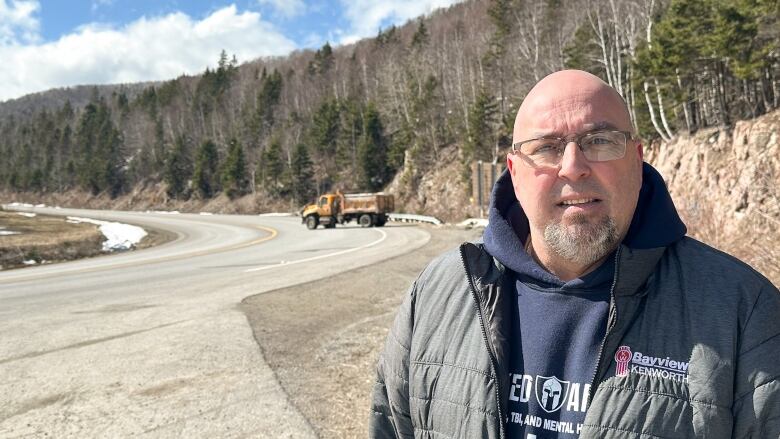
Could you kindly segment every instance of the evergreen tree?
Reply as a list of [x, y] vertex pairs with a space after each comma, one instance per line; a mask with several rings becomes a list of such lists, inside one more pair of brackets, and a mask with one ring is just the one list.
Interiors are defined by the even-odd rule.
[[312, 75], [317, 74], [323, 74], [329, 71], [333, 63], [333, 55], [332, 48], [328, 41], [315, 53], [314, 59], [308, 64], [308, 73]]
[[124, 182], [124, 158], [122, 152], [122, 139], [120, 134], [113, 124], [110, 111], [101, 99], [99, 102], [92, 102], [86, 106], [81, 118], [77, 134], [77, 142], [80, 149], [78, 153], [80, 160], [78, 174], [81, 185], [95, 194], [107, 190], [112, 198], [121, 192]]
[[281, 190], [280, 184], [282, 181], [285, 165], [282, 159], [282, 153], [280, 139], [274, 139], [266, 149], [263, 154], [259, 163], [259, 170], [260, 180], [265, 188], [272, 194], [276, 195], [280, 194]]
[[493, 155], [493, 149], [495, 145], [495, 141], [493, 127], [496, 122], [496, 115], [497, 111], [495, 102], [492, 96], [483, 88], [478, 94], [476, 100], [469, 111], [468, 124], [468, 139], [464, 146], [464, 154], [467, 161], [474, 160], [491, 160]]
[[340, 111], [338, 101], [329, 99], [322, 102], [313, 116], [312, 120], [313, 124], [310, 133], [310, 138], [311, 142], [324, 157], [333, 157], [336, 151], [339, 129], [339, 115]]
[[93, 155], [96, 142], [96, 134], [99, 123], [98, 116], [98, 109], [96, 103], [90, 103], [85, 107], [80, 119], [76, 139], [79, 150], [77, 156], [79, 161], [78, 168], [78, 180], [82, 186], [90, 190], [95, 194], [99, 192], [99, 188], [95, 171], [92, 167], [92, 163], [91, 159]]
[[360, 141], [363, 125], [362, 106], [355, 98], [349, 98], [341, 106], [337, 148], [336, 155], [336, 164], [342, 171], [352, 174], [357, 170], [358, 150], [358, 145]]
[[235, 139], [231, 139], [228, 149], [228, 153], [225, 159], [221, 173], [221, 179], [224, 192], [231, 198], [243, 195], [247, 192], [249, 184], [247, 176], [246, 161], [242, 145]]
[[599, 48], [596, 42], [596, 35], [592, 27], [588, 21], [579, 26], [575, 32], [573, 40], [563, 50], [565, 59], [564, 66], [568, 69], [577, 69], [587, 71], [601, 77], [605, 77], [605, 73], [604, 66], [597, 61], [600, 57]]
[[424, 19], [420, 18], [419, 21], [418, 27], [413, 36], [412, 39], [411, 45], [413, 49], [419, 49], [427, 45], [430, 37], [426, 26], [425, 25]]
[[59, 140], [60, 154], [58, 165], [63, 168], [59, 170], [58, 181], [58, 185], [57, 190], [62, 190], [71, 186], [75, 183], [76, 176], [74, 175], [73, 170], [68, 168], [67, 164], [72, 156], [72, 130], [70, 125], [65, 125]]
[[216, 146], [212, 141], [207, 139], [199, 147], [196, 154], [195, 166], [193, 176], [193, 184], [199, 195], [203, 198], [211, 198], [218, 188], [217, 183], [218, 155]]
[[300, 143], [294, 147], [291, 159], [290, 175], [293, 199], [299, 205], [310, 202], [316, 194], [313, 169], [313, 164], [308, 153], [307, 148], [304, 144]]
[[278, 71], [274, 70], [272, 74], [266, 75], [264, 69], [263, 73], [261, 89], [257, 96], [257, 110], [254, 121], [256, 135], [259, 138], [265, 137], [270, 133], [275, 121], [276, 115], [276, 109], [280, 100], [283, 84], [282, 76]]
[[218, 63], [218, 68], [215, 70], [206, 69], [198, 82], [196, 89], [195, 98], [196, 105], [205, 113], [209, 113], [222, 103], [222, 99], [225, 93], [230, 87], [233, 80], [237, 75], [237, 67], [228, 61], [227, 53], [222, 49]]
[[384, 137], [382, 124], [379, 113], [371, 102], [367, 107], [362, 140], [359, 149], [359, 160], [361, 167], [361, 185], [371, 191], [375, 191], [380, 189], [389, 181], [389, 172], [387, 162], [387, 152]]
[[100, 184], [102, 190], [107, 190], [112, 198], [116, 197], [122, 192], [125, 181], [124, 169], [126, 164], [123, 155], [123, 150], [122, 146], [123, 142], [121, 135], [112, 122], [108, 108], [104, 106], [104, 113], [101, 127], [97, 153], [95, 159], [98, 163], [96, 165], [100, 170]]
[[186, 140], [183, 136], [178, 136], [173, 146], [169, 151], [165, 163], [165, 181], [168, 185], [167, 190], [167, 194], [173, 198], [185, 198], [188, 194], [188, 182], [192, 174], [192, 168]]

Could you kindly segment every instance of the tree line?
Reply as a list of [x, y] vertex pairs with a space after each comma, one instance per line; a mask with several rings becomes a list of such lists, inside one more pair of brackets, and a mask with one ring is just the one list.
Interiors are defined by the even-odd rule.
[[114, 87], [110, 93], [95, 87], [87, 104], [78, 108], [68, 102], [0, 119], [0, 187], [8, 190], [58, 192], [76, 188], [115, 197], [139, 185], [164, 184], [170, 198], [210, 198], [223, 193], [232, 198], [251, 193], [303, 203], [325, 190], [379, 191], [400, 175], [402, 192], [414, 193], [422, 176], [443, 161], [458, 160], [463, 164], [460, 182], [467, 182], [471, 160], [499, 160], [510, 142], [514, 111], [531, 86], [547, 73], [564, 68], [580, 68], [598, 75], [617, 89], [628, 103], [636, 132], [645, 139], [667, 139], [710, 126], [728, 127], [736, 120], [756, 116], [778, 108], [780, 96], [780, 7], [776, 0], [477, 0], [462, 3], [401, 26], [381, 30], [376, 37], [334, 49], [327, 43], [319, 49], [294, 52], [286, 57], [262, 59], [240, 65], [223, 50], [214, 69], [133, 90]]

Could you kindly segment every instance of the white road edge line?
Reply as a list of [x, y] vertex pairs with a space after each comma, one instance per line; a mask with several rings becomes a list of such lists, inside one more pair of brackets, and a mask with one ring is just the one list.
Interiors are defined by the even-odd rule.
[[284, 261], [274, 265], [253, 268], [245, 270], [245, 273], [258, 271], [296, 264], [331, 257], [352, 252], [370, 247], [380, 243], [386, 239], [387, 235], [383, 230], [379, 229], [374, 230], [383, 235], [380, 239], [360, 247], [353, 248], [333, 253], [292, 261]]

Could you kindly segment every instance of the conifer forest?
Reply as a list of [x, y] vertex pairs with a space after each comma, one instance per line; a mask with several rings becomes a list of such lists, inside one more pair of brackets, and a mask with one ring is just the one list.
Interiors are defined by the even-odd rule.
[[418, 176], [445, 160], [463, 163], [459, 181], [468, 181], [469, 163], [475, 160], [491, 160], [504, 154], [510, 142], [515, 110], [531, 86], [548, 73], [565, 68], [589, 70], [616, 88], [627, 101], [637, 133], [645, 140], [666, 140], [707, 127], [728, 127], [737, 120], [755, 117], [780, 107], [780, 1], [769, 0], [469, 0], [398, 27], [382, 28], [375, 37], [344, 46], [298, 51], [285, 57], [258, 59], [241, 64], [226, 51], [214, 55], [215, 65], [196, 76], [183, 76], [158, 83], [79, 87], [43, 92], [0, 104], [0, 191], [51, 193], [78, 189], [115, 198], [135, 188], [162, 184], [171, 199], [212, 198], [221, 193], [232, 198], [253, 192], [301, 204], [326, 190], [381, 191], [400, 173]]

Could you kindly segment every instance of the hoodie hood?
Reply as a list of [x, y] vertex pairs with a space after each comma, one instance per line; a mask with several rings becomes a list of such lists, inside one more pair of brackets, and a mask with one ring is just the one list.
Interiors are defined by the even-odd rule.
[[[489, 211], [489, 223], [485, 230], [483, 237], [486, 249], [503, 264], [518, 273], [527, 273], [539, 279], [559, 283], [556, 277], [544, 271], [539, 273], [540, 268], [524, 250], [524, 244], [530, 230], [527, 217], [516, 198], [509, 171], [505, 170], [496, 182], [492, 192]], [[667, 246], [683, 238], [687, 230], [678, 214], [662, 177], [651, 165], [643, 163], [643, 178], [636, 208], [627, 235], [621, 243], [632, 249], [647, 249]]]

